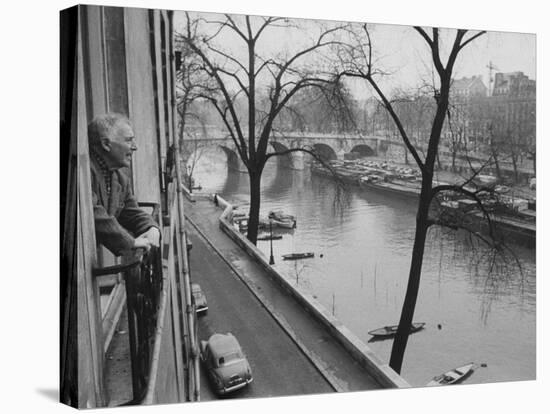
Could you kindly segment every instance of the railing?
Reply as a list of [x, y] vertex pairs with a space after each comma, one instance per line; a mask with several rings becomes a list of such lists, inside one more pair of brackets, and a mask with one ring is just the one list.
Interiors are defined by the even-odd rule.
[[146, 252], [142, 248], [122, 257], [122, 264], [102, 268], [94, 269], [93, 273], [95, 277], [99, 276], [122, 273], [125, 284], [127, 300], [128, 323], [131, 360], [133, 398], [132, 403], [139, 403], [143, 398], [147, 389], [157, 317], [160, 294], [162, 287], [161, 258], [159, 249], [155, 247]]

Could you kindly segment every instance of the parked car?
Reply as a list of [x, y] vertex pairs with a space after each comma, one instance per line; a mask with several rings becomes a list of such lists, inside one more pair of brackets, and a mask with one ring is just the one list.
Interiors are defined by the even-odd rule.
[[497, 182], [497, 177], [490, 175], [482, 175], [480, 174], [475, 177], [473, 181], [477, 184], [481, 186], [491, 186], [496, 184]]
[[510, 191], [510, 187], [503, 185], [497, 185], [494, 187], [494, 191], [497, 193], [502, 194], [508, 193]]
[[233, 334], [229, 333], [225, 334], [215, 333], [206, 341], [201, 341], [201, 359], [205, 366], [209, 380], [217, 394], [227, 394], [244, 387], [251, 383], [253, 379], [250, 366], [241, 348], [239, 343]]
[[198, 283], [192, 283], [191, 286], [192, 295], [195, 305], [195, 309], [198, 316], [205, 315], [207, 314], [208, 308], [206, 297]]

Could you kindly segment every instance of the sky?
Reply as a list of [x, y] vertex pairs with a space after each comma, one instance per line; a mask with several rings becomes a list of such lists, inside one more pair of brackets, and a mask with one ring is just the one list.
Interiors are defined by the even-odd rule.
[[[485, 85], [489, 87], [489, 65], [494, 66], [493, 73], [521, 71], [532, 79], [536, 79], [536, 36], [532, 34], [496, 31], [487, 31], [487, 33], [473, 41], [462, 50], [454, 67], [454, 78], [468, 76], [481, 75]], [[427, 44], [411, 26], [369, 23], [374, 49], [381, 66], [391, 72], [391, 76], [382, 81], [387, 93], [393, 88], [406, 89], [413, 88], [424, 80], [430, 80], [432, 76], [431, 58]], [[257, 47], [267, 56], [291, 51], [300, 45], [305, 45], [319, 29], [314, 20], [298, 19], [307, 30], [299, 31], [279, 28], [264, 31]], [[225, 35], [218, 40], [221, 47], [244, 59], [246, 55], [243, 42], [234, 36]], [[370, 92], [363, 81], [348, 81], [352, 91], [358, 99], [370, 96]], [[176, 12], [175, 23], [178, 29], [184, 20], [183, 13]], [[200, 13], [203, 18], [222, 20], [223, 16], [207, 13]], [[454, 36], [456, 30], [444, 29], [450, 36]], [[324, 24], [333, 25], [337, 22], [317, 20]], [[478, 31], [468, 32], [473, 34]]]

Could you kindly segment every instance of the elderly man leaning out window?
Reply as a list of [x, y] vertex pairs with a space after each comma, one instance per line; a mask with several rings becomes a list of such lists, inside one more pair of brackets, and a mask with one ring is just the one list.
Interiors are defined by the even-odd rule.
[[137, 248], [143, 248], [148, 249], [152, 246], [159, 246], [160, 232], [158, 226], [151, 216], [139, 208], [132, 192], [129, 177], [122, 171], [126, 167], [130, 167], [132, 153], [137, 150], [133, 129], [129, 121], [125, 116], [113, 113], [98, 116], [92, 120], [88, 126], [93, 204], [96, 237], [97, 241], [103, 245], [116, 255], [120, 255], [125, 251]]

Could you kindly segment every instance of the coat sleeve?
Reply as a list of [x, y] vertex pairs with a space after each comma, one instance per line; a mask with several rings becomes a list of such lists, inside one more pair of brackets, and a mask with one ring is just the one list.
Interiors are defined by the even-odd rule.
[[110, 215], [100, 202], [97, 194], [93, 191], [93, 207], [95, 226], [96, 237], [98, 242], [103, 245], [115, 255], [120, 255], [123, 250], [131, 249], [134, 245], [134, 238], [119, 222], [114, 216]]
[[122, 209], [118, 215], [118, 220], [121, 225], [136, 237], [145, 232], [152, 227], [159, 228], [158, 224], [153, 220], [152, 216], [141, 209], [138, 204], [132, 192], [129, 180], [128, 180], [120, 176], [122, 187], [122, 192], [121, 196], [124, 200]]

